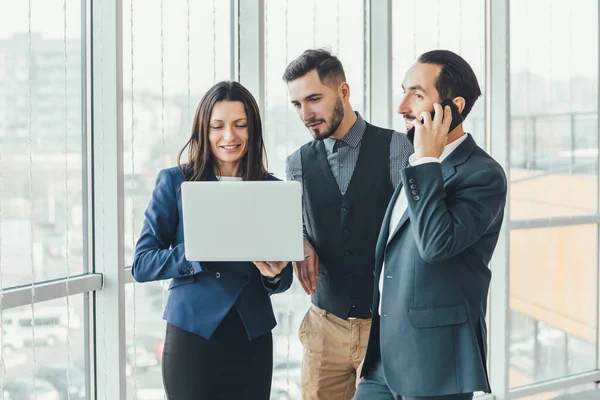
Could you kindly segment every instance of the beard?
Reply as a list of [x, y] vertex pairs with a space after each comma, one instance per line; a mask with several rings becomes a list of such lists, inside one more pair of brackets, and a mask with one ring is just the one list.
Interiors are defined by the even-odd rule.
[[[324, 120], [318, 120], [314, 119], [306, 122], [305, 124], [309, 129], [312, 135], [315, 140], [323, 140], [333, 135], [336, 131], [341, 123], [344, 116], [344, 109], [343, 105], [342, 100], [338, 98], [332, 114], [330, 118], [330, 122], [328, 123]], [[310, 129], [309, 125], [313, 124], [318, 122], [322, 122], [325, 127], [324, 129]]]

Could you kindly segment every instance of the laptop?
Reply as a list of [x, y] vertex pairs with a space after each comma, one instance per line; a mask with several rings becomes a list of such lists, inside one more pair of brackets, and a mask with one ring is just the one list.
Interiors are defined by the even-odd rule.
[[185, 182], [181, 185], [185, 254], [187, 261], [303, 261], [302, 198], [300, 182], [268, 181], [228, 181], [204, 182]]

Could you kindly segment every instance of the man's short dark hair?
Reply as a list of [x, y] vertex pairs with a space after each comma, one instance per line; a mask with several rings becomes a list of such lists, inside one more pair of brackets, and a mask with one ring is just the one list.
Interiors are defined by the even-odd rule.
[[436, 82], [436, 88], [442, 101], [446, 99], [451, 99], [455, 97], [463, 97], [465, 100], [465, 106], [461, 114], [465, 118], [470, 112], [476, 100], [481, 94], [481, 90], [474, 72], [470, 65], [460, 56], [448, 50], [435, 50], [424, 53], [418, 59], [418, 63], [424, 63], [440, 65], [442, 69]]
[[324, 49], [308, 49], [288, 65], [282, 77], [285, 82], [288, 83], [304, 76], [311, 71], [316, 69], [321, 82], [331, 87], [335, 87], [346, 81], [345, 73], [342, 64], [336, 56], [332, 55], [331, 51]]

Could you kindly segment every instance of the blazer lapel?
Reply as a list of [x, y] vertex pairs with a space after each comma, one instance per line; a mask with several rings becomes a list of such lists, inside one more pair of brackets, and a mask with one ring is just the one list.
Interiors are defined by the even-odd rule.
[[453, 176], [456, 172], [456, 167], [465, 163], [477, 146], [472, 136], [467, 133], [467, 138], [445, 159], [441, 162], [443, 180], [445, 182]]
[[[468, 158], [476, 146], [474, 140], [470, 134], [467, 134], [468, 136], [463, 143], [460, 144], [441, 164], [443, 180], [445, 182], [453, 176], [456, 172], [456, 166], [464, 163]], [[403, 214], [393, 233], [386, 242], [386, 244], [392, 241], [397, 233], [408, 220], [408, 207]], [[386, 222], [389, 227], [389, 218], [391, 215], [390, 209], [393, 208], [398, 196], [399, 195], [395, 194], [393, 203], [387, 208], [390, 215], [386, 214]], [[401, 184], [398, 189], [402, 188]], [[397, 189], [398, 194], [400, 190]]]
[[388, 243], [393, 239], [403, 225], [408, 219], [408, 207], [404, 212], [402, 216], [394, 230], [393, 234], [391, 235], [389, 240]]
[[376, 247], [376, 265], [378, 269], [383, 261], [383, 255], [387, 244], [387, 240], [389, 232], [389, 228], [390, 220], [393, 208], [400, 193], [402, 188], [402, 182], [400, 182], [393, 195], [389, 203], [385, 214], [382, 223]]

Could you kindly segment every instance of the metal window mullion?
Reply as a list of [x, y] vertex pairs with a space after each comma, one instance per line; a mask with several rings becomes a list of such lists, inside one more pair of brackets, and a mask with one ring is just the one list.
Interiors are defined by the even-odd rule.
[[[510, 25], [509, 0], [487, 0], [486, 5], [486, 79], [489, 88], [486, 92], [486, 114], [487, 150], [503, 167], [508, 177], [510, 176], [510, 50]], [[491, 265], [494, 275], [491, 282], [490, 299], [490, 379], [496, 400], [504, 400], [509, 398], [509, 373], [508, 352], [510, 327], [509, 310], [509, 297], [510, 293], [509, 276], [510, 227], [509, 220], [510, 201], [507, 201], [503, 225]]]
[[230, 0], [230, 43], [229, 41], [230, 49], [230, 79], [234, 81], [239, 81], [239, 9], [239, 0]]
[[511, 231], [516, 230], [530, 229], [547, 228], [571, 226], [600, 224], [600, 214], [588, 214], [586, 215], [581, 215], [562, 217], [524, 219], [514, 219], [509, 221], [509, 227]]
[[264, 14], [264, 4], [266, 0], [238, 0], [238, 19], [239, 21], [237, 41], [239, 45], [238, 54], [239, 81], [252, 93], [257, 100], [261, 115], [262, 120], [265, 121], [265, 59]]
[[[35, 283], [36, 296], [35, 297], [35, 303], [43, 302], [56, 299], [64, 298], [67, 294], [67, 277], [55, 280]], [[71, 297], [79, 294], [83, 294], [102, 289], [102, 274], [85, 274], [76, 276], [70, 276], [68, 280], [68, 293]], [[3, 299], [2, 302], [3, 310], [30, 305], [32, 301], [31, 294], [31, 285], [25, 285], [21, 286], [8, 288], [2, 290]]]
[[588, 384], [600, 381], [600, 371], [594, 371], [580, 374], [529, 385], [518, 387], [510, 390], [510, 399], [517, 399], [525, 397], [534, 396], [585, 384]]
[[[93, 273], [93, 233], [92, 212], [93, 208], [92, 175], [92, 159], [91, 112], [92, 108], [91, 93], [91, 44], [91, 0], [81, 0], [81, 90], [82, 144], [82, 177], [83, 181], [82, 190], [83, 196], [82, 200], [83, 210], [82, 221], [84, 237], [83, 244], [83, 264], [85, 273]], [[94, 370], [95, 360], [93, 348], [94, 336], [93, 299], [89, 292], [83, 292], [83, 299], [85, 382], [86, 398], [92, 398], [91, 393], [95, 393], [95, 377]], [[99, 290], [102, 286], [102, 277], [100, 277], [99, 287], [92, 290]]]
[[[91, 397], [99, 399], [126, 399], [125, 356], [125, 340], [124, 247], [124, 198], [123, 163], [123, 35], [122, 0], [101, 0], [92, 2], [92, 83], [91, 87], [93, 120], [92, 124], [93, 140], [92, 144], [94, 203], [94, 258], [95, 270], [104, 272], [103, 293], [95, 292], [95, 332], [102, 332], [111, 351], [105, 351], [106, 363], [96, 363], [96, 394]], [[95, 342], [96, 354], [101, 350]], [[102, 126], [105, 134], [100, 134]]]
[[[596, 348], [597, 352], [596, 365], [596, 369], [600, 371], [600, 223], [597, 226], [597, 248], [596, 254], [597, 258], [596, 263], [596, 305]], [[599, 0], [597, 6], [597, 42], [597, 66], [598, 70], [597, 75], [598, 79], [600, 76], [600, 0]], [[597, 211], [600, 211], [600, 150], [596, 156], [596, 163], [597, 168], [596, 172], [597, 180], [597, 195], [598, 207]], [[600, 149], [600, 103], [597, 103], [596, 117], [597, 123], [597, 149]], [[598, 98], [600, 102], [600, 91], [597, 86]]]
[[392, 127], [392, 113], [393, 109], [392, 96], [393, 77], [392, 72], [392, 4], [392, 0], [370, 0], [369, 13], [369, 29], [368, 58], [367, 62], [368, 72], [369, 93], [365, 96], [370, 100], [365, 106], [367, 117], [371, 123], [387, 128]]

